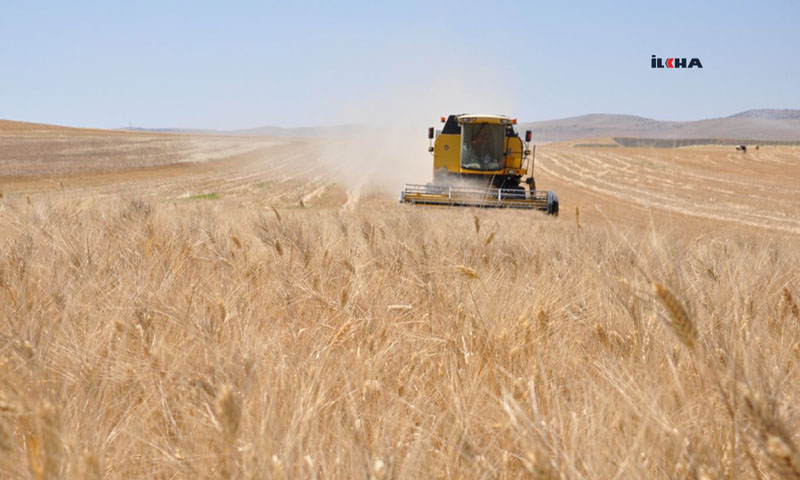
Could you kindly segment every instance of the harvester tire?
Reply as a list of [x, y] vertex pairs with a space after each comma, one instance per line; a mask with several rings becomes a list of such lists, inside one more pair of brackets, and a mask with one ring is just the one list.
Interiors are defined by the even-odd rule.
[[548, 191], [547, 196], [547, 215], [558, 216], [559, 208], [559, 202], [557, 194], [553, 191]]

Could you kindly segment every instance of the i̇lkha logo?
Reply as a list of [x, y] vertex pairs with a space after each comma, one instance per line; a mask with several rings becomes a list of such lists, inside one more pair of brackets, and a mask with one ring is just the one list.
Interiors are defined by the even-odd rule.
[[651, 59], [651, 68], [703, 68], [699, 58], [692, 58], [687, 62], [687, 58], [668, 58], [665, 60], [652, 54]]

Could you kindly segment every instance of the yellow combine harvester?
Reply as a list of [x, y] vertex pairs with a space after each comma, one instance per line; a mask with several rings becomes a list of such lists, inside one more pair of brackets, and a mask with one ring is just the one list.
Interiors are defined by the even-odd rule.
[[425, 185], [406, 185], [400, 197], [402, 203], [459, 206], [533, 209], [545, 211], [551, 215], [558, 215], [558, 197], [554, 191], [536, 191], [533, 175], [533, 157], [529, 148], [531, 140], [531, 131], [526, 131], [525, 142], [520, 138], [514, 127], [516, 120], [505, 116], [491, 115], [451, 115], [440, 119], [445, 124], [440, 132], [435, 132], [433, 127], [429, 128], [428, 137], [434, 144], [428, 149], [433, 155], [433, 182]]

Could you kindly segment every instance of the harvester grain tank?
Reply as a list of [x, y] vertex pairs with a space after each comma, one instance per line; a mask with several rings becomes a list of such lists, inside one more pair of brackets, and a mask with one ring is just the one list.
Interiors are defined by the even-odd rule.
[[440, 133], [429, 127], [428, 136], [432, 143], [429, 149], [433, 156], [433, 182], [423, 185], [407, 184], [400, 196], [400, 202], [416, 204], [504, 208], [535, 209], [544, 211], [551, 215], [558, 215], [558, 197], [554, 191], [536, 191], [533, 173], [535, 146], [531, 152], [531, 131], [526, 131], [524, 142], [514, 127], [516, 120], [506, 116], [461, 114], [442, 117], [443, 127]]

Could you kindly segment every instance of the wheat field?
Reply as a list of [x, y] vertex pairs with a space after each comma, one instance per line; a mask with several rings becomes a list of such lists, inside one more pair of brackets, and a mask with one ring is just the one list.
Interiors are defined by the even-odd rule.
[[[542, 147], [537, 184], [559, 190], [563, 214], [556, 219], [530, 212], [413, 207], [396, 204], [393, 192], [357, 190], [323, 173], [299, 176], [290, 167], [314, 142], [287, 141], [239, 147], [227, 158], [130, 177], [131, 173], [0, 178], [0, 320], [0, 475], [10, 478], [800, 478], [797, 407], [800, 403], [800, 240], [797, 230], [799, 192], [785, 173], [800, 167], [797, 150], [762, 150], [740, 177], [735, 170], [716, 172], [726, 158], [739, 162], [727, 149], [580, 149], [563, 146]], [[680, 170], [686, 175], [693, 198], [681, 194]], [[649, 175], [674, 183], [670, 188], [646, 182]], [[785, 199], [773, 209], [765, 208], [770, 195]], [[618, 202], [626, 188], [633, 192], [628, 203]], [[703, 168], [702, 155], [719, 162]]]

